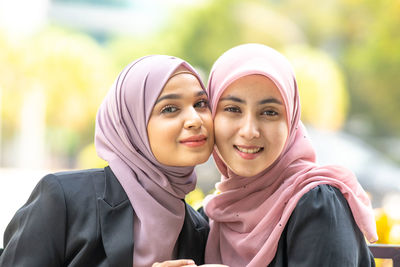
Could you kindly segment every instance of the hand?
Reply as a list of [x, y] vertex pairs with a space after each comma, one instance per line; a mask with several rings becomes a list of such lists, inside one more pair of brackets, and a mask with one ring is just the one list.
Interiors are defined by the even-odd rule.
[[166, 261], [159, 263], [157, 262], [152, 265], [152, 267], [182, 267], [197, 266], [193, 260], [187, 260], [183, 259], [185, 260], [172, 260]]
[[206, 264], [198, 266], [199, 267], [228, 267], [230, 266], [219, 264]]

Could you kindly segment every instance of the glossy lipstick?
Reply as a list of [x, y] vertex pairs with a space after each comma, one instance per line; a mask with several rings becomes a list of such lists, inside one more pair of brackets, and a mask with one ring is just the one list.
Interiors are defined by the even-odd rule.
[[181, 140], [179, 141], [180, 143], [189, 147], [197, 147], [201, 146], [205, 144], [207, 140], [207, 137], [204, 135], [195, 135], [197, 136], [192, 136]]

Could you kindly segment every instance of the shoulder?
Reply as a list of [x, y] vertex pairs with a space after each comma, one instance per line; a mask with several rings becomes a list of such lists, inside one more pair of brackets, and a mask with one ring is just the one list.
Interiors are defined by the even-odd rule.
[[330, 185], [324, 184], [315, 187], [301, 197], [294, 211], [295, 212], [313, 212], [324, 213], [328, 212], [342, 213], [346, 213], [349, 215], [350, 210], [347, 202], [340, 190]]
[[92, 207], [96, 203], [96, 199], [101, 196], [104, 191], [104, 178], [104, 171], [100, 169], [73, 171], [53, 173], [45, 176], [39, 181], [33, 190], [26, 204], [20, 209], [22, 210], [35, 207], [47, 212], [56, 214], [71, 209], [71, 208], [77, 211], [82, 209], [82, 213], [88, 212], [88, 206]]
[[[33, 190], [26, 204], [21, 208], [22, 210], [26, 208], [33, 207], [32, 205], [37, 206], [54, 207], [58, 210], [61, 206], [65, 206], [70, 198], [74, 198], [77, 200], [84, 197], [88, 194], [83, 193], [87, 191], [89, 195], [96, 195], [91, 192], [95, 191], [96, 186], [93, 186], [93, 178], [100, 178], [103, 172], [103, 177], [105, 172], [101, 169], [94, 169], [92, 170], [71, 171], [48, 174], [39, 181]], [[102, 182], [103, 179], [96, 179]]]
[[289, 237], [308, 240], [310, 243], [319, 244], [320, 247], [330, 247], [329, 251], [345, 251], [341, 255], [358, 247], [365, 247], [365, 242], [363, 236], [357, 225], [347, 202], [340, 190], [330, 185], [320, 185], [312, 189], [301, 198], [298, 203], [289, 220], [287, 227], [287, 233]]
[[48, 179], [52, 179], [50, 177], [54, 179], [56, 179], [60, 182], [72, 181], [77, 182], [85, 180], [83, 179], [94, 178], [104, 176], [104, 170], [103, 168], [95, 169], [78, 170], [66, 171], [54, 173], [47, 175]]
[[[104, 187], [104, 180], [105, 174], [104, 169], [89, 169], [87, 170], [79, 170], [59, 172], [55, 173], [49, 174], [42, 179], [39, 183], [50, 184], [57, 184], [61, 187], [63, 191], [67, 192], [72, 191], [82, 192], [87, 191], [96, 191], [97, 187], [100, 190], [98, 187]], [[103, 186], [96, 186], [96, 184], [103, 184]]]
[[297, 225], [303, 223], [319, 225], [319, 229], [322, 231], [332, 231], [337, 226], [342, 226], [346, 225], [350, 228], [355, 228], [355, 223], [350, 209], [346, 200], [340, 191], [333, 186], [324, 184], [325, 185], [319, 185], [312, 189], [301, 197], [296, 206], [290, 219], [290, 223]]
[[339, 189], [330, 185], [326, 184], [322, 184], [317, 186], [313, 188], [308, 192], [302, 196], [298, 203], [298, 205], [300, 205], [316, 201], [324, 203], [333, 199], [345, 200], [342, 194]]
[[278, 257], [277, 261], [285, 254], [288, 261], [293, 263], [293, 266], [301, 266], [300, 262], [306, 262], [308, 266], [372, 266], [373, 259], [368, 249], [366, 242], [353, 217], [352, 213], [346, 200], [340, 191], [335, 187], [328, 185], [319, 185], [312, 189], [300, 199], [287, 224], [279, 242]]

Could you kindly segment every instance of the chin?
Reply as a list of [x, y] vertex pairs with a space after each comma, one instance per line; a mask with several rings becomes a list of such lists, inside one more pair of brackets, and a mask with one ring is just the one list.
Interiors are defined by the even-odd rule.
[[252, 177], [256, 175], [257, 173], [242, 172], [237, 172], [235, 171], [233, 172], [239, 176], [246, 177]]
[[250, 167], [243, 167], [245, 168], [237, 169], [231, 168], [231, 169], [236, 175], [244, 177], [251, 177], [255, 176], [261, 172], [262, 171], [250, 171], [248, 170], [252, 168]]
[[210, 155], [206, 155], [204, 156], [197, 156], [195, 157], [197, 158], [193, 159], [192, 166], [204, 163], [209, 159]]
[[209, 155], [201, 156], [197, 155], [192, 157], [185, 156], [183, 160], [181, 161], [176, 161], [175, 164], [169, 164], [170, 166], [183, 167], [193, 167], [200, 164], [204, 163], [209, 159]]

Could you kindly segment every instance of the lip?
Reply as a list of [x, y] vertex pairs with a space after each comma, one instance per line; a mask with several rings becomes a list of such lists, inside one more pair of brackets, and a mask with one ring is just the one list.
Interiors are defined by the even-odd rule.
[[[246, 160], [251, 160], [257, 158], [264, 150], [264, 148], [260, 146], [255, 146], [239, 145], [235, 145], [233, 146], [235, 150], [239, 155], [241, 157]], [[244, 151], [242, 150], [246, 150], [249, 152]]]
[[189, 147], [198, 147], [204, 145], [207, 141], [207, 136], [203, 135], [195, 135], [181, 140], [178, 142]]

